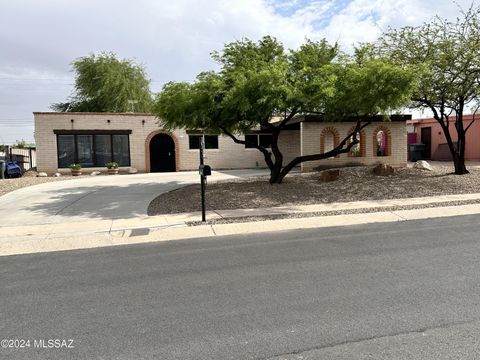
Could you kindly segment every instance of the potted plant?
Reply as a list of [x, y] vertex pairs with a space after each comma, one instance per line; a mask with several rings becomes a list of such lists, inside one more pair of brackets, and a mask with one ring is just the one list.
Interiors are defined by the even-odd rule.
[[114, 162], [109, 162], [104, 165], [107, 167], [107, 171], [109, 175], [114, 175], [118, 174], [119, 170], [118, 167], [119, 167], [118, 163]]
[[71, 169], [71, 175], [74, 176], [78, 176], [82, 175], [82, 172], [81, 165], [77, 163], [72, 163], [74, 164], [70, 164], [69, 168]]

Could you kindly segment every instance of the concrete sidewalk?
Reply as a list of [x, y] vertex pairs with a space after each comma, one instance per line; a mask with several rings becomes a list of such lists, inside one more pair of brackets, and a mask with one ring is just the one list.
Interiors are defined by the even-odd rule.
[[[277, 231], [307, 228], [318, 228], [336, 226], [343, 226], [376, 222], [390, 222], [450, 216], [480, 214], [480, 203], [457, 206], [444, 206], [450, 202], [480, 200], [480, 194], [463, 194], [432, 197], [338, 203], [256, 209], [220, 210], [207, 213], [207, 219], [235, 218], [302, 213], [306, 214], [320, 212], [365, 209], [366, 213], [343, 215], [317, 216], [297, 218], [210, 225], [187, 226], [186, 222], [200, 221], [200, 212], [156, 216], [150, 217], [146, 216], [124, 219], [97, 220], [68, 223], [56, 223], [37, 225], [4, 227], [0, 228], [0, 255], [5, 255], [98, 247], [107, 246], [216, 236]], [[379, 208], [412, 205], [429, 205], [434, 207], [419, 209], [391, 211], [378, 211]], [[376, 213], [367, 210], [376, 208]]]
[[[130, 175], [85, 177], [63, 181], [45, 183], [22, 188], [6, 194], [0, 197], [0, 229], [7, 226], [41, 225], [59, 223], [76, 223], [147, 216], [147, 210], [151, 201], [159, 195], [185, 186], [199, 183], [199, 175], [197, 170], [187, 172], [134, 174]], [[209, 179], [210, 182], [245, 178], [269, 174], [265, 169], [214, 171]]]

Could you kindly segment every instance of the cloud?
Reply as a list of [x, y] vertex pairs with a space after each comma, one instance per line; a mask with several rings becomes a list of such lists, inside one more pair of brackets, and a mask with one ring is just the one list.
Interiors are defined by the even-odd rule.
[[[163, 83], [172, 80], [191, 80], [201, 71], [215, 68], [216, 64], [210, 58], [210, 51], [220, 50], [225, 43], [246, 37], [257, 39], [266, 34], [274, 35], [290, 48], [295, 48], [307, 38], [318, 39], [325, 37], [331, 41], [339, 41], [347, 50], [354, 42], [374, 40], [387, 26], [415, 25], [427, 20], [437, 12], [442, 16], [451, 17], [458, 13], [456, 6], [449, 0], [436, 1], [390, 0], [253, 0], [177, 0], [173, 1], [155, 0], [68, 0], [18, 0], [3, 2], [0, 16], [0, 132], [13, 141], [10, 128], [2, 125], [2, 118], [19, 118], [32, 119], [32, 111], [47, 111], [51, 103], [65, 100], [71, 92], [72, 75], [69, 64], [74, 58], [101, 51], [113, 51], [123, 58], [133, 58], [145, 65], [152, 80], [152, 90], [158, 90]], [[471, 3], [461, 0], [460, 4], [465, 8]], [[24, 138], [30, 140], [33, 135], [25, 132]]]

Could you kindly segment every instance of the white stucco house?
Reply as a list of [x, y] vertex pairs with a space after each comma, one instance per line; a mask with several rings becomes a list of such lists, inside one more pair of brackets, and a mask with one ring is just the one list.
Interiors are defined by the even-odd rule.
[[[199, 159], [199, 139], [204, 136], [206, 161], [214, 170], [265, 167], [263, 156], [257, 149], [234, 143], [229, 137], [215, 134], [204, 134], [199, 131], [187, 131], [180, 129], [169, 131], [162, 128], [161, 120], [150, 114], [138, 113], [86, 113], [34, 112], [35, 138], [37, 149], [37, 169], [50, 174], [58, 171], [65, 172], [71, 163], [80, 163], [85, 171], [104, 170], [106, 162], [117, 161], [122, 171], [134, 166], [139, 172], [159, 172], [193, 170], [198, 169]], [[410, 115], [392, 115], [390, 121], [383, 121], [382, 117], [372, 118], [372, 123], [361, 132], [360, 146], [350, 153], [326, 160], [302, 163], [302, 171], [310, 171], [322, 164], [338, 165], [355, 163], [366, 164], [387, 163], [394, 166], [405, 166], [407, 161], [407, 140], [406, 121], [410, 119]], [[327, 151], [348, 135], [355, 123], [347, 121], [343, 122], [325, 122], [318, 116], [308, 115], [295, 118], [281, 134], [279, 140], [279, 146], [285, 158], [285, 163], [297, 156], [317, 153]], [[268, 146], [270, 135], [267, 131], [259, 130], [238, 137], [247, 137], [252, 141]]]

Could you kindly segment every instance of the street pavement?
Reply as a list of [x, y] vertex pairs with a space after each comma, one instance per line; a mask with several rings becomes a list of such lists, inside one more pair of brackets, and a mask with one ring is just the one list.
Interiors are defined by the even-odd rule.
[[[32, 340], [29, 349], [0, 349], [0, 359], [209, 359], [480, 359], [480, 269], [479, 214], [426, 220], [253, 234], [73, 251], [0, 257], [0, 339]], [[48, 339], [73, 340], [73, 349], [32, 348]]]
[[[4, 226], [51, 224], [56, 223], [73, 223], [92, 220], [128, 219], [147, 215], [148, 204], [158, 195], [191, 184], [200, 183], [198, 171], [189, 172], [155, 173], [128, 175], [84, 177], [65, 181], [46, 183], [28, 187], [0, 196], [0, 228]], [[235, 170], [214, 172], [208, 181], [213, 181], [261, 175], [267, 174], [266, 170]]]

